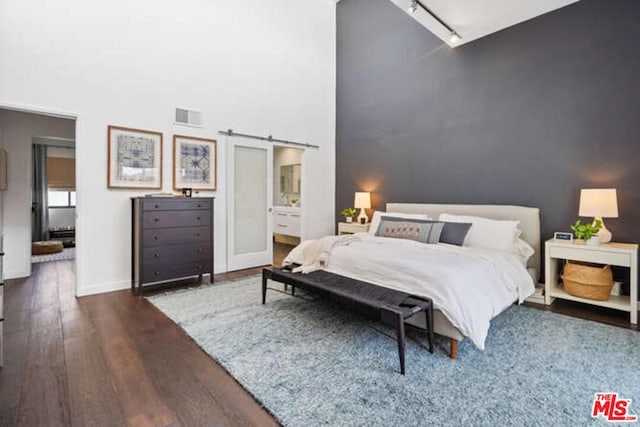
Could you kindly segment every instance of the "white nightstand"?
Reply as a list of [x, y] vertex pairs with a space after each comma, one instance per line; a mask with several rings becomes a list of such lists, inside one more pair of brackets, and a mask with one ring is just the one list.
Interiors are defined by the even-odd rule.
[[[585, 245], [583, 241], [564, 242], [551, 239], [546, 242], [545, 247], [545, 305], [551, 304], [555, 298], [563, 299], [630, 312], [630, 323], [637, 324], [638, 319], [638, 244], [608, 243], [595, 246]], [[600, 301], [576, 297], [565, 292], [559, 281], [560, 268], [562, 260], [572, 260], [626, 267], [630, 269], [630, 296], [612, 296], [606, 301]]]
[[360, 232], [368, 232], [371, 223], [361, 224], [353, 222], [351, 223], [342, 222], [338, 222], [338, 235], [348, 234], [352, 234]]

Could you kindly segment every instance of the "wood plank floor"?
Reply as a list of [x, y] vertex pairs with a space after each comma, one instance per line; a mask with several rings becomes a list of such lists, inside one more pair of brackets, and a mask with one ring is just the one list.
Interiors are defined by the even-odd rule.
[[[87, 426], [155, 426], [178, 425], [268, 426], [278, 424], [224, 369], [214, 362], [185, 334], [146, 300], [133, 296], [129, 290], [79, 298], [74, 298], [75, 274], [73, 260], [33, 264], [33, 275], [29, 279], [10, 280], [5, 283], [5, 365], [0, 371], [0, 426], [64, 426], [68, 425]], [[259, 273], [260, 268], [216, 276], [216, 280], [231, 279]]]
[[[224, 425], [268, 426], [278, 424], [224, 369], [212, 360], [185, 334], [146, 300], [133, 296], [129, 290], [79, 298], [74, 297], [75, 275], [73, 260], [35, 264], [31, 278], [7, 281], [5, 285], [5, 365], [0, 371], [0, 426], [85, 425], [107, 426]], [[530, 306], [630, 328], [628, 314], [558, 300], [551, 308], [534, 304]], [[259, 268], [215, 276], [217, 281], [238, 278], [260, 273]], [[280, 264], [290, 247], [276, 244], [274, 264]]]

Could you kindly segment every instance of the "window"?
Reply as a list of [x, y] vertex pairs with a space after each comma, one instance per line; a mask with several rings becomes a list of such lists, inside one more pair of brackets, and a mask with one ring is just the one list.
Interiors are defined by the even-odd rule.
[[52, 208], [75, 207], [76, 199], [76, 191], [68, 191], [50, 190], [47, 192], [48, 202], [48, 206]]

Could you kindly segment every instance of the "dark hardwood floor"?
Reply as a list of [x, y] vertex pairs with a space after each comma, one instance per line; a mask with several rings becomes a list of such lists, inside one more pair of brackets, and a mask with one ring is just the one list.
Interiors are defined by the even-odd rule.
[[[7, 281], [5, 285], [5, 365], [0, 371], [0, 426], [84, 425], [181, 425], [188, 426], [211, 425], [277, 425], [276, 421], [220, 366], [212, 360], [179, 328], [144, 299], [133, 296], [129, 290], [79, 298], [74, 297], [75, 275], [73, 260], [35, 264], [31, 278]], [[628, 314], [567, 302], [557, 302], [550, 308], [534, 304], [530, 306], [630, 328]], [[216, 275], [216, 281], [240, 278], [259, 273], [261, 268]], [[279, 265], [292, 247], [276, 244], [274, 264]]]
[[[224, 369], [214, 362], [180, 329], [144, 299], [133, 296], [129, 290], [79, 298], [74, 298], [75, 276], [73, 260], [34, 264], [33, 275], [29, 279], [8, 280], [5, 285], [5, 365], [0, 371], [0, 426], [133, 425], [185, 425], [267, 426], [278, 424]], [[231, 279], [259, 273], [260, 268], [216, 276], [217, 280]]]

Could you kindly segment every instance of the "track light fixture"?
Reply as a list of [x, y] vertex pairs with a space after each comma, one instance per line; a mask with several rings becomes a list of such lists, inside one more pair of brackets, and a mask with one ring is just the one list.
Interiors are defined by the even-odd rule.
[[417, 2], [416, 0], [412, 0], [411, 4], [410, 5], [407, 10], [409, 14], [414, 14], [417, 9]]
[[418, 6], [422, 9], [427, 13], [440, 24], [450, 33], [449, 40], [451, 44], [456, 44], [463, 38], [439, 17], [434, 13], [419, 0], [412, 0], [410, 5], [407, 9], [408, 13], [413, 15], [416, 11]]

